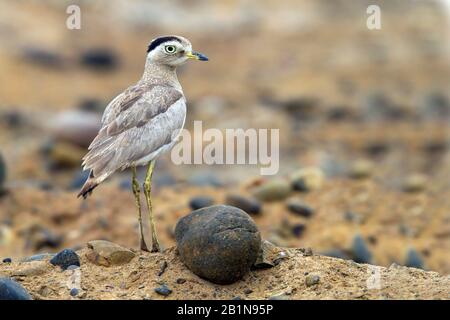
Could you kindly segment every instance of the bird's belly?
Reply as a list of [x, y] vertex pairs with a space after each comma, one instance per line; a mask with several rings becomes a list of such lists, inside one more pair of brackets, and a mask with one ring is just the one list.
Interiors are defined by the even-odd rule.
[[[166, 136], [165, 139], [165, 143], [161, 143], [156, 149], [152, 149], [149, 153], [140, 158], [135, 161], [135, 165], [139, 166], [142, 165], [147, 165], [150, 161], [155, 159], [162, 154], [170, 150], [177, 142], [182, 129], [183, 129], [186, 116], [186, 105], [184, 99], [181, 99], [168, 109], [159, 121], [158, 125], [154, 124], [152, 125], [153, 129], [159, 126], [161, 130], [155, 130], [155, 134], [159, 134], [156, 132], [165, 132]], [[147, 142], [144, 138], [141, 143], [145, 144]]]

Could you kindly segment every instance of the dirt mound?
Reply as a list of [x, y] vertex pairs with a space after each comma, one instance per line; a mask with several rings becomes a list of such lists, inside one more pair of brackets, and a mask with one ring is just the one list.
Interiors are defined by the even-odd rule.
[[[310, 254], [305, 249], [282, 249], [286, 254], [286, 258], [277, 261], [278, 264], [271, 268], [251, 271], [242, 280], [230, 285], [215, 285], [194, 275], [182, 264], [175, 246], [160, 253], [135, 252], [136, 256], [129, 262], [123, 265], [106, 267], [93, 264], [86, 256], [88, 249], [82, 249], [77, 252], [81, 259], [81, 268], [63, 271], [59, 267], [51, 265], [47, 260], [4, 264], [0, 264], [0, 277], [13, 277], [23, 285], [35, 299], [235, 299], [239, 298], [244, 299], [447, 299], [450, 286], [450, 278], [441, 276], [437, 273], [393, 265], [388, 268], [356, 263], [351, 261]], [[73, 288], [79, 286], [75, 296]], [[157, 293], [155, 289], [165, 288]]]

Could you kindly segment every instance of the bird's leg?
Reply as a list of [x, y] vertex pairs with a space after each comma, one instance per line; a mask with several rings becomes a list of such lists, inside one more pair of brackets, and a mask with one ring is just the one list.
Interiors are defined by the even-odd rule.
[[153, 161], [150, 161], [145, 179], [144, 186], [144, 191], [147, 203], [147, 205], [149, 213], [149, 219], [152, 236], [152, 247], [151, 252], [159, 252], [160, 248], [156, 233], [154, 222], [154, 221], [151, 198], [151, 182], [153, 171], [155, 164], [155, 160], [151, 160]]
[[136, 167], [132, 165], [131, 170], [132, 168], [132, 188], [138, 210], [139, 227], [140, 231], [140, 244], [141, 250], [145, 251], [149, 251], [145, 242], [144, 233], [143, 231], [142, 216], [140, 198], [140, 187], [139, 183], [137, 179]]

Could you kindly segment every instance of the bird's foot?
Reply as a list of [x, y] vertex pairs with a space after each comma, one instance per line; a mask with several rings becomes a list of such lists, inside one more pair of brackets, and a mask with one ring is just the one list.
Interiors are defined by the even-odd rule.
[[144, 240], [142, 239], [141, 238], [140, 246], [141, 250], [147, 252], [151, 252], [148, 248]]
[[160, 246], [158, 241], [157, 238], [153, 238], [152, 244], [152, 248], [150, 252], [154, 253], [157, 252], [161, 252]]

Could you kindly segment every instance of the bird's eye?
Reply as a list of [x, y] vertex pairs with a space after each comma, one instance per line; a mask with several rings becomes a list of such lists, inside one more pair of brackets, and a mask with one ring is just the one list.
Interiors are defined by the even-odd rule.
[[176, 47], [172, 45], [168, 45], [164, 47], [166, 53], [172, 54], [175, 53], [176, 49]]

